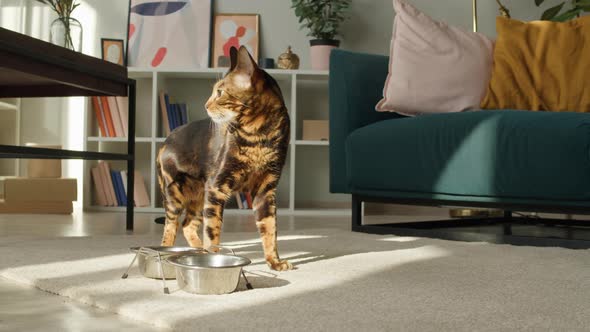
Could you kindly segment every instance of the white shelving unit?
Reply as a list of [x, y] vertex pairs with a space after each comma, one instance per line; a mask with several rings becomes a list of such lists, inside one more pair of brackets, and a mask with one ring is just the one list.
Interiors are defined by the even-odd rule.
[[[350, 215], [349, 200], [348, 196], [330, 194], [328, 184], [328, 141], [309, 141], [301, 140], [301, 127], [303, 119], [328, 119], [327, 96], [329, 71], [271, 69], [266, 71], [275, 78], [281, 87], [291, 119], [291, 140], [288, 158], [279, 185], [277, 199], [279, 214], [292, 215]], [[162, 127], [159, 92], [164, 91], [168, 93], [172, 102], [185, 102], [188, 106], [190, 121], [203, 119], [207, 117], [203, 106], [210, 95], [214, 83], [223, 76], [228, 68], [192, 69], [188, 68], [164, 69], [129, 68], [129, 76], [137, 80], [136, 161], [136, 169], [140, 170], [145, 179], [151, 203], [150, 207], [135, 208], [137, 212], [149, 212], [164, 213], [156, 175], [155, 160], [158, 149], [165, 140], [164, 131]], [[85, 129], [86, 136], [85, 149], [99, 151], [126, 152], [126, 137], [108, 138], [99, 137], [99, 132], [90, 102], [87, 102]], [[92, 205], [93, 196], [90, 167], [96, 163], [88, 161], [85, 165], [84, 190], [84, 206], [86, 210], [107, 211], [124, 211], [119, 207], [101, 207]], [[240, 210], [231, 199], [226, 208], [226, 212], [232, 214], [251, 214], [252, 210]], [[112, 162], [111, 167], [115, 169], [125, 169], [123, 162]], [[318, 97], [324, 101], [319, 103], [314, 100]]]
[[[20, 112], [21, 102], [20, 98], [8, 98], [6, 99], [0, 99], [0, 144], [13, 145], [20, 145], [20, 124], [21, 114]], [[2, 159], [0, 162], [0, 176], [19, 176], [19, 159]]]

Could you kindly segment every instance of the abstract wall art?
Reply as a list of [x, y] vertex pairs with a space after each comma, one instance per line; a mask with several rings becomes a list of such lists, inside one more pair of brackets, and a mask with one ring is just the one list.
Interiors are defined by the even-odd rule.
[[135, 67], [162, 68], [160, 67], [207, 68], [209, 63], [212, 8], [211, 0], [189, 0], [167, 1], [143, 0], [130, 0], [129, 11], [127, 65]]

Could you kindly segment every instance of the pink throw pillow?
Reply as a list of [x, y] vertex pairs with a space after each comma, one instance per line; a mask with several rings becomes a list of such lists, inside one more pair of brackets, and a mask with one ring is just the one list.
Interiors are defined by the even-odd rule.
[[421, 114], [458, 112], [479, 107], [481, 101], [485, 95], [491, 75], [493, 55], [493, 41], [481, 34], [463, 30], [434, 20], [403, 0], [394, 0], [393, 5], [396, 13], [391, 44], [388, 76], [383, 91], [383, 99], [377, 104], [376, 110], [382, 112], [396, 112], [404, 115], [413, 116]]

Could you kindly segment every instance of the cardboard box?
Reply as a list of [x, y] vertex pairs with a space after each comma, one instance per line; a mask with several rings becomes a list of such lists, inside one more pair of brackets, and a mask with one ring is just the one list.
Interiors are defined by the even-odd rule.
[[27, 202], [36, 201], [53, 202], [57, 201], [62, 202], [67, 201], [71, 202], [77, 200], [77, 180], [74, 178], [63, 178], [59, 179], [43, 178], [6, 178], [2, 181], [4, 198], [8, 202]]
[[[32, 178], [61, 178], [62, 169], [61, 168], [61, 159], [27, 159], [27, 177]], [[46, 148], [57, 149], [61, 149], [61, 145], [42, 145], [34, 143], [27, 143], [26, 146], [31, 147]]]
[[325, 140], [325, 141], [329, 140], [329, 120], [303, 120], [303, 130], [302, 139], [305, 140]]
[[37, 202], [33, 201], [9, 202], [9, 203], [1, 199], [0, 200], [0, 213], [16, 213], [39, 214], [71, 214], [73, 211], [73, 203], [70, 201], [53, 201], [45, 202], [41, 201]]

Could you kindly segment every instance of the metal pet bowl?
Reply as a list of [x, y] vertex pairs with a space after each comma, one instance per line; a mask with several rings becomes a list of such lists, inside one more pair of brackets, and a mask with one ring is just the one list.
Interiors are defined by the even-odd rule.
[[[204, 249], [200, 248], [186, 247], [175, 247], [154, 246], [150, 247], [134, 247], [129, 249], [137, 254], [138, 267], [141, 274], [147, 278], [160, 279], [164, 278], [167, 279], [175, 279], [176, 277], [175, 267], [167, 263], [166, 264], [166, 259], [176, 255], [192, 253], [198, 254], [201, 253], [205, 253]], [[163, 276], [160, 270], [161, 268], [163, 271]]]
[[176, 278], [179, 288], [190, 293], [205, 295], [216, 294], [224, 294], [233, 292], [237, 287], [241, 273], [244, 277], [248, 288], [252, 288], [245, 277], [243, 272], [242, 267], [251, 264], [250, 259], [241, 256], [209, 253], [204, 254], [186, 254], [169, 257], [166, 261], [170, 264], [175, 266], [176, 270]]

